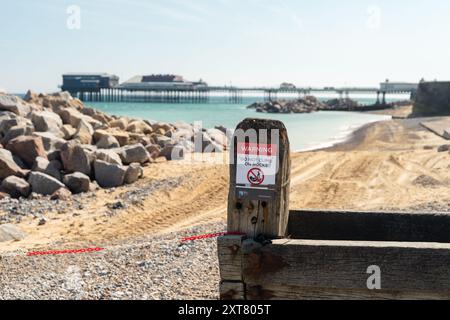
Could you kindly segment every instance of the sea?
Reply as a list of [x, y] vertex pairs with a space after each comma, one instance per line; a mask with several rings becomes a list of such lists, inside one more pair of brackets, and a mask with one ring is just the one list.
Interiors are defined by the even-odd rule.
[[[253, 97], [244, 97], [240, 104], [231, 104], [217, 98], [205, 103], [140, 103], [104, 102], [86, 102], [87, 105], [112, 115], [125, 116], [153, 121], [174, 123], [179, 122], [184, 122], [192, 124], [200, 122], [203, 128], [212, 128], [216, 126], [223, 126], [227, 128], [235, 128], [239, 122], [248, 117], [274, 119], [282, 121], [287, 128], [292, 151], [305, 151], [324, 148], [343, 142], [350, 137], [353, 131], [369, 123], [392, 119], [388, 116], [356, 112], [319, 112], [307, 114], [270, 114], [258, 113], [253, 109], [246, 109], [249, 104], [263, 100]], [[375, 103], [375, 98], [371, 97], [352, 98], [365, 105]], [[388, 102], [404, 100], [406, 98], [401, 96], [388, 99]], [[323, 101], [330, 97], [318, 97]]]

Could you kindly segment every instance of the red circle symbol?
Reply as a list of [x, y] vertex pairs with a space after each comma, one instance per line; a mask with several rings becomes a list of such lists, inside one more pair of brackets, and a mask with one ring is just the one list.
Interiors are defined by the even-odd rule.
[[247, 180], [253, 185], [261, 185], [264, 181], [265, 177], [263, 172], [261, 169], [257, 168], [252, 168], [254, 169], [250, 169], [247, 175]]

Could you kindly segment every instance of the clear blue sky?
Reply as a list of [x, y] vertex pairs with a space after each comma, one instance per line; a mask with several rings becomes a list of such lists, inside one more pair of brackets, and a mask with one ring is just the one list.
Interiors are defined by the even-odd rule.
[[[387, 78], [400, 81], [417, 81], [421, 78], [450, 80], [450, 0], [348, 0], [344, 1], [328, 0], [305, 1], [291, 0], [41, 0], [2, 1], [0, 15], [0, 87], [12, 92], [23, 92], [29, 88], [39, 91], [55, 91], [61, 82], [61, 74], [67, 72], [106, 72], [118, 74], [123, 82], [135, 74], [177, 73], [191, 80], [203, 79], [211, 84], [260, 85], [278, 85], [284, 81], [302, 85], [320, 86], [331, 85], [375, 85]], [[69, 29], [67, 7], [77, 5], [81, 10], [81, 29]]]

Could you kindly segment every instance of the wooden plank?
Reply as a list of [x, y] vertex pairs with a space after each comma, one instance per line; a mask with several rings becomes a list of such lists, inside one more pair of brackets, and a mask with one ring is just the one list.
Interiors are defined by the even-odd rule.
[[302, 287], [298, 287], [286, 285], [270, 285], [256, 286], [246, 285], [246, 299], [249, 300], [450, 300], [450, 293], [428, 292], [423, 291], [421, 292], [398, 291], [380, 290], [347, 289]]
[[[251, 119], [246, 119], [237, 126], [235, 135], [233, 138], [232, 149], [230, 153], [231, 160], [230, 169], [230, 185], [228, 207], [228, 232], [242, 232], [252, 238], [263, 236], [267, 238], [281, 238], [286, 235], [287, 223], [289, 216], [289, 202], [290, 170], [291, 166], [289, 141], [286, 128], [282, 122], [273, 120]], [[277, 163], [278, 171], [276, 177], [275, 195], [273, 200], [265, 201], [257, 201], [246, 199], [238, 199], [236, 195], [237, 147], [238, 142], [250, 142], [254, 143], [277, 144], [279, 153]], [[278, 133], [278, 139], [272, 141], [272, 137], [271, 133]], [[241, 133], [248, 134], [247, 138], [236, 133]], [[259, 135], [262, 129], [266, 134]], [[257, 133], [252, 136], [252, 132]]]
[[245, 286], [243, 282], [236, 282], [222, 281], [220, 284], [220, 299], [223, 300], [245, 300]]
[[[263, 285], [282, 286], [289, 285], [297, 287], [352, 289], [368, 290], [367, 281], [371, 275], [367, 273], [369, 266], [379, 266], [381, 270], [381, 289], [393, 291], [420, 292], [434, 292], [447, 295], [450, 291], [450, 244], [430, 243], [367, 242], [355, 241], [325, 241], [303, 240], [277, 241], [265, 246], [252, 245], [246, 240], [243, 245], [243, 278], [246, 285], [253, 286]], [[249, 245], [253, 247], [248, 250]]]
[[289, 236], [294, 239], [333, 240], [353, 240], [386, 241], [429, 242], [439, 242], [450, 243], [450, 214], [446, 213], [430, 214], [396, 213], [370, 212], [356, 212], [336, 211], [332, 212], [307, 210], [309, 211], [291, 211], [289, 219], [288, 232]]
[[245, 237], [243, 236], [230, 235], [228, 236], [223, 236], [218, 238], [218, 254], [220, 271], [221, 279], [224, 281], [242, 281], [242, 242]]

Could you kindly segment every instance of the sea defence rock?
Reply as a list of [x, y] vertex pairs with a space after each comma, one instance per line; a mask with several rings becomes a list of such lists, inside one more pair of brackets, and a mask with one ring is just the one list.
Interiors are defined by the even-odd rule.
[[14, 198], [25, 197], [25, 198], [29, 196], [31, 190], [30, 185], [28, 182], [21, 178], [14, 176], [10, 176], [5, 179], [2, 182], [1, 186], [3, 191], [7, 193], [12, 197]]
[[101, 187], [106, 188], [112, 188], [120, 186], [124, 184], [125, 175], [127, 170], [127, 168], [123, 166], [108, 163], [97, 159], [94, 163], [95, 179]]
[[61, 118], [56, 114], [52, 112], [48, 111], [43, 111], [39, 112], [33, 112], [31, 117], [36, 131], [41, 132], [50, 132], [55, 134], [59, 134], [60, 130], [63, 125]]
[[124, 181], [125, 184], [130, 184], [135, 182], [140, 178], [143, 176], [143, 170], [139, 163], [133, 163], [128, 166], [128, 167], [125, 174]]
[[22, 136], [12, 140], [6, 145], [6, 149], [12, 152], [12, 154], [16, 155], [25, 162], [27, 166], [31, 167], [34, 163], [36, 157], [40, 157], [47, 158], [46, 152], [44, 147], [43, 142], [41, 137], [31, 136]]
[[31, 172], [29, 177], [28, 182], [31, 186], [32, 191], [38, 194], [47, 195], [52, 195], [56, 191], [61, 188], [65, 188], [65, 185], [56, 179], [46, 174], [39, 172]]
[[36, 132], [32, 134], [34, 136], [42, 138], [42, 141], [44, 145], [44, 150], [45, 148], [46, 152], [50, 152], [54, 150], [60, 150], [62, 147], [66, 142], [66, 140], [58, 137], [58, 136], [51, 132]]
[[78, 125], [77, 130], [74, 136], [74, 139], [78, 140], [81, 144], [91, 144], [93, 139], [94, 130], [92, 126], [89, 122], [82, 118]]
[[24, 170], [14, 161], [12, 153], [8, 150], [1, 148], [0, 149], [0, 179], [4, 179], [10, 176], [25, 177], [26, 175], [26, 171]]
[[123, 164], [121, 158], [117, 152], [113, 150], [109, 149], [98, 149], [93, 152], [95, 159], [104, 161], [113, 164], [121, 165]]
[[120, 146], [119, 142], [118, 141], [114, 136], [110, 135], [103, 135], [99, 140], [96, 145], [98, 148], [102, 149], [106, 149], [119, 148]]
[[133, 163], [138, 163], [143, 164], [150, 161], [150, 155], [142, 144], [135, 144], [137, 145], [133, 145], [127, 146], [122, 148], [120, 155], [121, 158], [123, 163], [127, 165]]
[[91, 163], [90, 159], [88, 155], [82, 147], [75, 141], [70, 141], [63, 146], [60, 153], [61, 158], [65, 172], [68, 173], [80, 172], [87, 175], [91, 175]]
[[[28, 195], [27, 183], [32, 195], [37, 193], [55, 196], [54, 198], [67, 197], [69, 188], [74, 193], [85, 192], [97, 184], [102, 187], [115, 187], [135, 182], [143, 175], [143, 164], [156, 164], [163, 161], [182, 159], [186, 153], [196, 152], [209, 152], [212, 148], [216, 152], [225, 150], [228, 142], [223, 130], [217, 129], [202, 129], [186, 123], [173, 124], [108, 115], [98, 110], [85, 107], [80, 100], [72, 98], [69, 93], [65, 92], [48, 95], [29, 92], [25, 96], [25, 101], [18, 97], [6, 94], [0, 94], [0, 181], [5, 184], [3, 189], [15, 197]], [[200, 137], [199, 147], [197, 151], [194, 143], [194, 132]], [[10, 195], [0, 190], [0, 197]]]
[[15, 96], [7, 94], [6, 95], [2, 94], [0, 94], [0, 110], [4, 111], [8, 111], [13, 113], [17, 115], [25, 117], [27, 114], [31, 112], [31, 106], [25, 103], [19, 98]]
[[28, 135], [32, 135], [34, 131], [34, 127], [26, 124], [19, 124], [12, 127], [8, 130], [7, 130], [5, 135], [2, 140], [2, 142], [5, 146], [9, 141], [18, 137]]
[[78, 172], [64, 176], [63, 182], [72, 193], [77, 194], [81, 193], [88, 192], [90, 188], [90, 178], [86, 175], [82, 173]]
[[61, 175], [60, 170], [62, 169], [60, 164], [59, 161], [54, 160], [50, 161], [48, 159], [41, 157], [37, 157], [33, 166], [32, 171], [44, 173], [51, 176], [59, 181], [61, 181]]
[[450, 115], [450, 82], [420, 82], [418, 88], [418, 89], [414, 96], [413, 116], [418, 117], [435, 116], [439, 116]]

